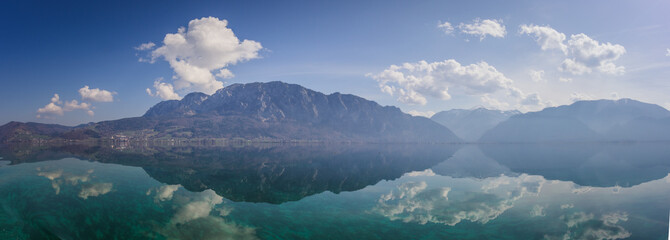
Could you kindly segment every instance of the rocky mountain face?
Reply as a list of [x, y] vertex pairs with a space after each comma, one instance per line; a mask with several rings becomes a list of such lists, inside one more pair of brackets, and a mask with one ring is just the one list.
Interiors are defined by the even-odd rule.
[[662, 133], [670, 133], [670, 111], [657, 105], [645, 103], [629, 99], [622, 99], [618, 100], [605, 100], [579, 101], [570, 105], [548, 108], [538, 112], [533, 112], [512, 116], [484, 134], [480, 140], [482, 142], [558, 142], [581, 141], [637, 141], [670, 140], [670, 135]]
[[415, 117], [402, 113], [398, 108], [389, 106], [383, 107], [374, 102], [353, 95], [336, 93], [328, 95], [308, 89], [298, 85], [279, 82], [235, 84], [219, 90], [211, 96], [200, 93], [191, 93], [179, 101], [165, 101], [151, 108], [143, 117], [146, 121], [153, 121], [176, 128], [184, 128], [188, 135], [204, 137], [222, 136], [227, 137], [297, 139], [353, 140], [395, 142], [455, 142], [460, 141], [450, 130], [425, 118]]
[[410, 116], [391, 106], [381, 106], [374, 102], [353, 95], [336, 93], [328, 95], [308, 89], [298, 85], [279, 82], [234, 84], [219, 90], [210, 96], [202, 93], [192, 93], [179, 100], [164, 101], [149, 109], [143, 116], [96, 123], [81, 127], [91, 131], [82, 132], [76, 135], [98, 135], [104, 138], [120, 134], [143, 138], [234, 138], [257, 139], [294, 140], [392, 142], [460, 142], [461, 140], [447, 128], [426, 118]]
[[509, 111], [491, 110], [483, 108], [477, 108], [468, 110], [464, 109], [455, 109], [439, 112], [432, 116], [431, 119], [436, 122], [439, 123], [453, 131], [457, 136], [468, 142], [476, 142], [484, 133], [497, 125], [501, 122], [506, 120], [511, 116], [519, 114], [521, 113], [516, 110]]

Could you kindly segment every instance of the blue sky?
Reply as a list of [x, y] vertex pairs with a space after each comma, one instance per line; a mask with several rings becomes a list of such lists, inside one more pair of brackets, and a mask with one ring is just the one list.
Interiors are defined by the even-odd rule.
[[[147, 109], [165, 98], [178, 98], [192, 91], [213, 92], [216, 87], [237, 83], [280, 81], [299, 84], [324, 93], [342, 92], [355, 94], [385, 105], [396, 105], [406, 112], [425, 114], [456, 108], [484, 107], [533, 111], [549, 106], [568, 104], [578, 99], [631, 98], [670, 107], [670, 49], [670, 2], [666, 1], [378, 1], [296, 1], [292, 2], [262, 1], [160, 1], [139, 3], [135, 1], [101, 2], [88, 1], [63, 3], [20, 1], [3, 1], [0, 5], [0, 19], [4, 24], [0, 39], [0, 124], [12, 121], [30, 121], [70, 125], [142, 115]], [[215, 37], [204, 42], [191, 39], [182, 45], [163, 42], [167, 34], [177, 35], [180, 27], [184, 28], [184, 36], [195, 32]], [[159, 86], [172, 86], [175, 95], [158, 95], [155, 82], [160, 79]], [[210, 50], [206, 42], [230, 46], [232, 50]], [[154, 43], [151, 49], [136, 50], [143, 43]], [[229, 37], [217, 38], [215, 33], [233, 32]], [[217, 76], [223, 68], [228, 73]], [[231, 35], [240, 42], [229, 41]]]

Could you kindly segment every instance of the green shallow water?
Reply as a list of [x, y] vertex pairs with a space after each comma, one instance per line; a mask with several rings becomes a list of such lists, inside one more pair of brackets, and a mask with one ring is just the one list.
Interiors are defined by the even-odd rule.
[[670, 209], [670, 155], [665, 144], [595, 144], [591, 145], [563, 145], [453, 146], [449, 145], [281, 146], [196, 147], [126, 147], [119, 149], [98, 146], [2, 147], [0, 154], [8, 163], [0, 167], [0, 239], [668, 239], [668, 217]]

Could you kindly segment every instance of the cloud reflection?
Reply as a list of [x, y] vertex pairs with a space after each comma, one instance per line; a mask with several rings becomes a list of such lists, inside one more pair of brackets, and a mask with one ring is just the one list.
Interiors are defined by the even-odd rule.
[[93, 169], [89, 169], [82, 173], [78, 174], [76, 173], [66, 172], [62, 169], [49, 170], [39, 167], [36, 168], [38, 176], [44, 177], [50, 180], [52, 187], [57, 195], [60, 193], [62, 186], [66, 184], [72, 186], [81, 186], [78, 196], [83, 199], [88, 199], [88, 197], [94, 197], [106, 194], [112, 191], [113, 185], [112, 183], [90, 183], [91, 175], [94, 171]]
[[560, 239], [591, 239], [602, 240], [606, 239], [611, 240], [628, 238], [632, 234], [617, 223], [628, 221], [628, 214], [624, 212], [616, 212], [604, 214], [599, 218], [595, 218], [593, 213], [577, 212], [561, 216], [560, 219], [563, 220], [567, 227], [567, 230], [565, 234], [556, 236], [550, 235], [545, 235], [545, 239], [549, 240]]
[[[178, 203], [183, 202], [184, 204], [178, 208], [176, 212], [167, 225], [157, 231], [168, 239], [247, 239], [258, 239], [255, 235], [255, 229], [250, 227], [243, 226], [227, 221], [221, 217], [229, 214], [232, 209], [221, 206], [216, 206], [223, 203], [223, 198], [210, 189], [197, 193], [188, 192], [186, 196], [180, 196], [179, 200], [173, 201]], [[175, 192], [181, 185], [166, 185], [157, 189], [155, 199], [162, 200], [172, 199]], [[212, 210], [218, 212], [219, 217], [211, 215]]]
[[438, 223], [453, 226], [465, 220], [484, 224], [494, 219], [507, 210], [513, 207], [515, 202], [527, 194], [538, 194], [545, 180], [541, 177], [522, 175], [518, 177], [501, 176], [496, 178], [489, 178], [477, 183], [481, 184], [481, 191], [465, 191], [460, 189], [456, 191], [449, 187], [443, 187], [429, 188], [425, 181], [403, 183], [389, 193], [382, 195], [373, 211], [378, 213], [392, 220], [400, 220], [404, 222], [414, 222], [422, 224], [431, 223]]

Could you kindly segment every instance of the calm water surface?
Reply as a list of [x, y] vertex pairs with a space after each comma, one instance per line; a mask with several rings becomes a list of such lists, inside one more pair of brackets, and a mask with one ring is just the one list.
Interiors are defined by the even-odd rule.
[[2, 146], [0, 150], [0, 239], [668, 239], [670, 202], [670, 143], [640, 144], [480, 145], [275, 145], [208, 147], [123, 146]]

